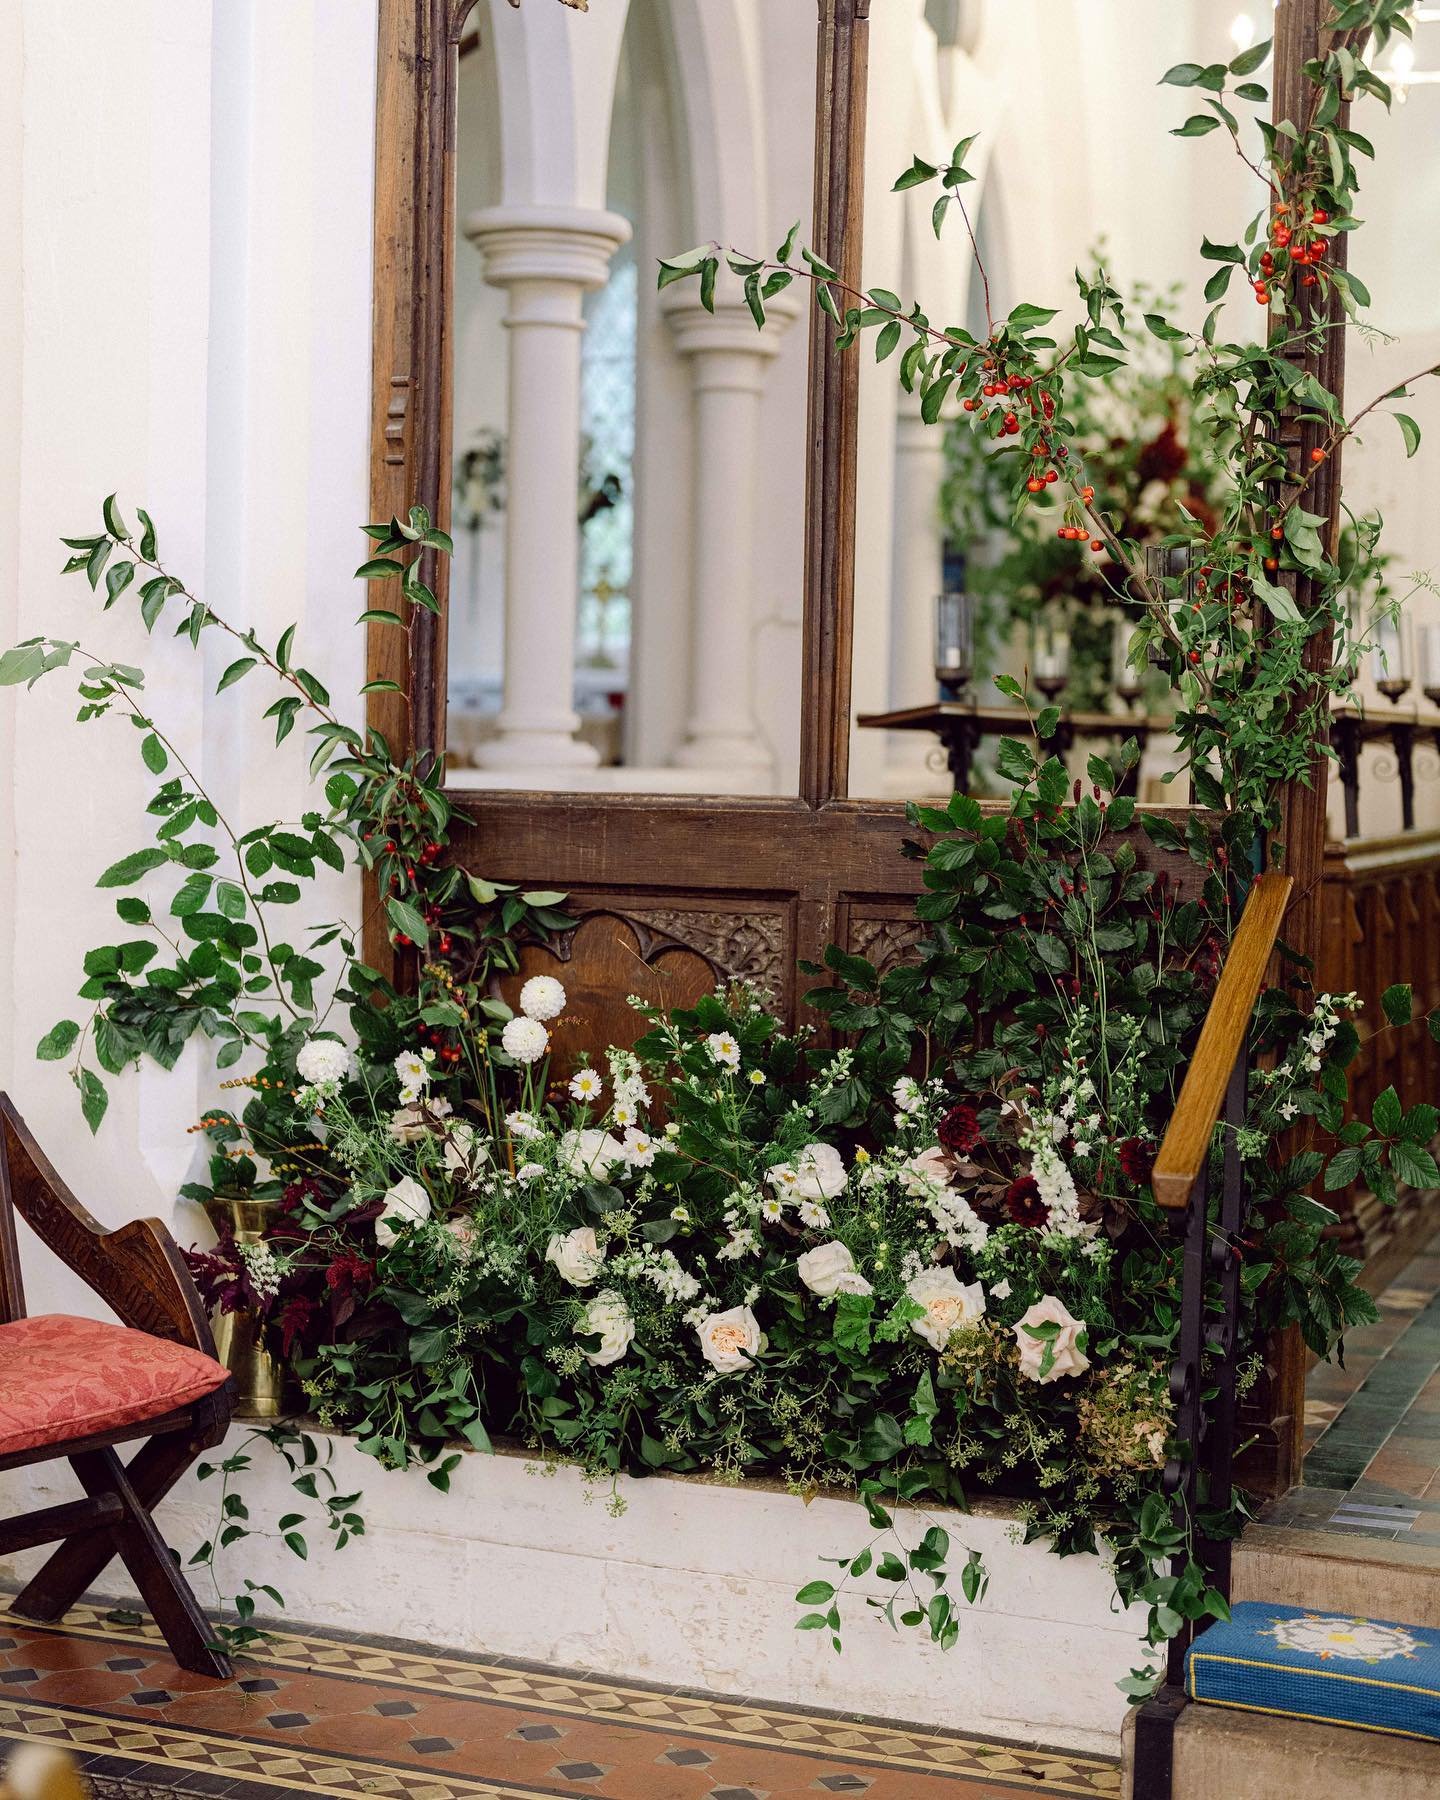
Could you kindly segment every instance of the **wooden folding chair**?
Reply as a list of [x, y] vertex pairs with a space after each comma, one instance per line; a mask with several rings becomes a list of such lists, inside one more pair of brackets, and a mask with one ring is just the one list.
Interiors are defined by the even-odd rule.
[[[182, 1668], [224, 1678], [232, 1671], [150, 1513], [202, 1451], [223, 1439], [234, 1405], [234, 1380], [214, 1357], [214, 1345], [201, 1302], [172, 1238], [158, 1221], [143, 1218], [106, 1233], [71, 1194], [39, 1148], [6, 1095], [0, 1092], [0, 1471], [66, 1457], [86, 1497], [0, 1521], [0, 1555], [60, 1540], [59, 1545], [10, 1606], [13, 1613], [35, 1621], [57, 1622], [91, 1586], [118, 1554]], [[115, 1312], [121, 1324], [60, 1315], [26, 1316], [14, 1219], [15, 1214]], [[147, 1439], [127, 1465], [121, 1462], [114, 1445]]]

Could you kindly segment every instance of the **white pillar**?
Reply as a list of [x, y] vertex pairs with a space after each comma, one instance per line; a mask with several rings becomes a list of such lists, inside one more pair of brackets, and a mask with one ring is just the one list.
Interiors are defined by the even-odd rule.
[[485, 257], [484, 279], [507, 290], [508, 362], [504, 688], [498, 736], [476, 752], [481, 766], [512, 769], [594, 766], [599, 754], [574, 736], [580, 720], [573, 707], [578, 561], [577, 495], [581, 405], [581, 342], [584, 292], [604, 286], [612, 252], [630, 236], [630, 224], [617, 214], [591, 209], [501, 206], [470, 215], [465, 233]]
[[778, 352], [780, 330], [795, 310], [769, 307], [766, 328], [759, 330], [744, 303], [718, 303], [713, 314], [694, 302], [666, 308], [679, 353], [689, 359], [694, 403], [691, 606], [691, 686], [687, 737], [672, 759], [680, 766], [737, 773], [750, 791], [774, 760], [758, 733], [753, 710], [753, 646], [751, 596], [754, 583], [756, 488], [760, 458], [759, 423], [767, 362]]
[[[943, 579], [943, 536], [940, 518], [940, 499], [945, 467], [943, 426], [922, 421], [917, 397], [901, 394], [897, 418], [893, 544], [893, 607], [890, 705], [895, 708], [923, 705], [936, 697], [934, 665], [935, 603]], [[886, 791], [907, 791], [927, 774], [927, 758], [936, 746], [925, 733], [895, 732], [888, 734]], [[914, 792], [935, 792], [936, 779], [932, 775], [928, 786]]]

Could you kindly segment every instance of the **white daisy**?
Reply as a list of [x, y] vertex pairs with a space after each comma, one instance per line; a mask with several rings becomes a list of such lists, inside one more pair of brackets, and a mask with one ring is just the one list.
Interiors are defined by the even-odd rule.
[[710, 1034], [706, 1041], [710, 1056], [715, 1063], [732, 1069], [738, 1067], [741, 1054], [740, 1047], [736, 1039], [728, 1033], [719, 1032]]
[[830, 1217], [826, 1209], [812, 1200], [805, 1200], [800, 1203], [798, 1210], [799, 1217], [802, 1223], [811, 1229], [822, 1230], [830, 1225]]
[[777, 1196], [771, 1195], [762, 1199], [759, 1207], [760, 1215], [768, 1222], [777, 1222], [784, 1218], [784, 1204]]
[[573, 1075], [569, 1084], [569, 1092], [576, 1101], [587, 1102], [598, 1101], [603, 1092], [603, 1082], [596, 1071], [583, 1067]]
[[655, 1143], [645, 1132], [633, 1128], [626, 1131], [623, 1143], [625, 1161], [630, 1167], [644, 1168], [653, 1164], [655, 1157]]

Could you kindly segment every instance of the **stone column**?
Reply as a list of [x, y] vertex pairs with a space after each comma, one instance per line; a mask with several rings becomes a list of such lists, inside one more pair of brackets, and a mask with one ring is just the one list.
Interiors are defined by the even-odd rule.
[[589, 209], [499, 206], [467, 218], [466, 235], [483, 254], [485, 280], [507, 290], [508, 363], [504, 689], [498, 736], [478, 749], [478, 764], [499, 769], [590, 767], [599, 754], [574, 736], [580, 720], [573, 706], [578, 567], [577, 511], [583, 295], [604, 285], [613, 251], [630, 237], [630, 223], [614, 213]]
[[758, 330], [744, 303], [717, 302], [713, 315], [694, 301], [666, 308], [679, 353], [689, 360], [694, 400], [690, 605], [691, 665], [688, 735], [672, 759], [680, 766], [729, 773], [751, 792], [772, 765], [772, 755], [759, 737], [753, 711], [751, 594], [755, 577], [755, 528], [761, 400], [767, 364], [778, 350], [781, 329], [794, 310], [774, 310], [764, 330]]
[[[943, 578], [943, 543], [939, 509], [944, 473], [944, 429], [921, 420], [918, 397], [901, 394], [896, 427], [891, 686], [889, 704], [895, 708], [926, 704], [937, 696], [934, 669], [935, 603]], [[927, 757], [935, 747], [934, 740], [920, 732], [889, 733], [886, 790], [903, 791], [927, 776]], [[933, 792], [946, 783], [944, 776], [931, 776], [926, 791]]]

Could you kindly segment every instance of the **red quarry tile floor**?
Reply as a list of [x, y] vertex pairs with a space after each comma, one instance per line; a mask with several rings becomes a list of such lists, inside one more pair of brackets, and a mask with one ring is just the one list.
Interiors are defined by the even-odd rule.
[[115, 1782], [233, 1800], [272, 1800], [281, 1793], [415, 1800], [529, 1800], [536, 1796], [637, 1800], [961, 1800], [1013, 1795], [1118, 1796], [1120, 1771], [1114, 1759], [1029, 1749], [953, 1733], [651, 1686], [505, 1661], [313, 1632], [280, 1634], [239, 1669], [235, 1682], [217, 1683], [178, 1670], [150, 1625], [119, 1622], [100, 1609], [81, 1606], [59, 1627], [33, 1627], [0, 1614], [0, 1759], [9, 1742], [34, 1737], [68, 1746], [104, 1792]]

